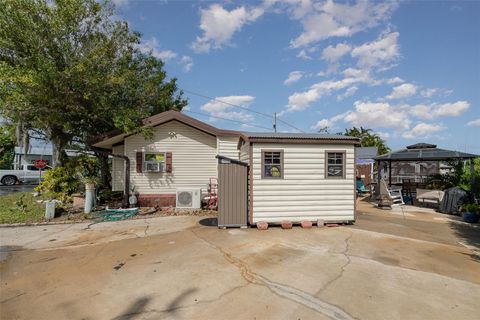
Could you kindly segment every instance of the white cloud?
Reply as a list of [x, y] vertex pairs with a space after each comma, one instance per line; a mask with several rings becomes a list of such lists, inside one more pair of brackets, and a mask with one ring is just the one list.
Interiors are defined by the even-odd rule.
[[302, 49], [297, 55], [297, 57], [305, 60], [312, 60], [313, 58], [307, 54], [306, 50]]
[[289, 73], [288, 78], [284, 81], [284, 85], [289, 85], [298, 81], [303, 77], [304, 73], [305, 72], [299, 71], [293, 71]]
[[391, 78], [387, 80], [387, 83], [390, 84], [397, 84], [402, 83], [405, 81], [399, 77], [393, 77], [395, 78]]
[[231, 104], [239, 106], [246, 108], [254, 101], [255, 97], [246, 95], [244, 96], [228, 96], [218, 97], [201, 106], [200, 109], [208, 113], [213, 117], [209, 120], [213, 121], [217, 120], [214, 117], [217, 117], [239, 121], [250, 122], [254, 120], [253, 116], [245, 111], [233, 111], [235, 107], [234, 108]]
[[303, 92], [297, 92], [289, 96], [287, 108], [284, 112], [289, 112], [302, 111], [306, 109], [310, 104], [316, 101], [322, 97], [330, 94], [335, 91], [343, 89], [358, 81], [353, 78], [345, 78], [345, 79], [336, 81], [330, 80], [320, 82], [313, 85], [307, 91]]
[[340, 101], [346, 98], [355, 94], [358, 89], [358, 87], [356, 86], [351, 86], [353, 87], [349, 87], [344, 93], [337, 96], [337, 101]]
[[439, 124], [430, 124], [422, 122], [420, 123], [419, 123], [411, 129], [403, 133], [402, 136], [407, 139], [423, 138], [427, 138], [431, 136], [431, 134], [441, 131], [445, 129], [445, 127]]
[[408, 130], [410, 126], [411, 122], [406, 113], [391, 106], [387, 103], [377, 102], [370, 102], [356, 101], [354, 104], [356, 110], [347, 112], [343, 117], [343, 121], [350, 123], [355, 126], [361, 126], [374, 129], [379, 128], [386, 128], [398, 130]]
[[467, 125], [470, 126], [480, 126], [480, 118], [473, 120], [468, 122]]
[[327, 119], [323, 119], [319, 121], [316, 124], [311, 127], [311, 129], [319, 131], [317, 130], [319, 130], [327, 128], [331, 128], [333, 126], [333, 122], [331, 120]]
[[343, 56], [351, 51], [351, 46], [347, 44], [343, 43], [340, 43], [335, 46], [329, 46], [323, 50], [322, 55], [322, 59], [326, 60], [330, 62], [335, 62], [337, 61]]
[[430, 89], [425, 89], [420, 92], [421, 95], [426, 98], [430, 98], [439, 90], [435, 88], [428, 88]]
[[175, 58], [178, 57], [176, 53], [170, 50], [160, 50], [160, 46], [158, 41], [156, 37], [152, 37], [151, 39], [143, 41], [138, 45], [138, 47], [141, 52], [146, 54], [151, 53], [155, 58], [160, 59], [165, 62]]
[[193, 69], [194, 64], [193, 59], [189, 56], [184, 56], [186, 55], [182, 56], [179, 62], [182, 66], [184, 71], [187, 72], [191, 71], [192, 67]]
[[399, 58], [399, 48], [398, 41], [399, 33], [397, 32], [382, 34], [377, 40], [370, 42], [364, 44], [356, 47], [352, 50], [351, 55], [354, 58], [358, 58], [358, 66], [364, 68], [371, 68], [376, 67], [382, 69], [387, 69], [389, 64], [395, 61]]
[[[309, 107], [311, 103], [316, 101], [323, 97], [331, 94], [337, 91], [348, 88], [359, 83], [378, 84], [378, 82], [372, 79], [368, 70], [364, 70], [351, 68], [342, 71], [344, 78], [340, 80], [327, 80], [319, 82], [313, 85], [307, 90], [303, 92], [296, 92], [289, 96], [287, 105], [285, 110], [280, 113], [302, 111]], [[353, 89], [349, 92], [353, 95], [352, 91], [357, 89]]]
[[466, 101], [458, 101], [453, 103], [433, 104], [425, 105], [427, 104], [407, 105], [400, 106], [414, 116], [418, 118], [425, 119], [432, 119], [437, 117], [454, 116], [459, 116], [470, 108], [470, 103]]
[[240, 31], [245, 24], [253, 22], [264, 14], [264, 9], [260, 7], [248, 8], [241, 6], [229, 11], [225, 9], [219, 4], [212, 4], [209, 8], [201, 10], [201, 15], [200, 28], [203, 32], [203, 35], [197, 38], [191, 45], [191, 47], [195, 52], [200, 53], [209, 52], [212, 48], [217, 49], [229, 44], [230, 40], [236, 32]]
[[381, 22], [389, 18], [391, 14], [398, 6], [396, 2], [375, 3], [371, 3], [367, 1], [360, 1], [354, 5], [337, 3], [331, 0], [328, 0], [322, 3], [310, 4], [305, 1], [302, 7], [296, 6], [297, 11], [293, 14], [292, 18], [301, 21], [304, 30], [297, 38], [291, 41], [291, 47], [298, 48], [308, 46], [322, 40], [332, 37], [349, 37], [356, 33], [376, 26]]
[[409, 83], [405, 83], [398, 86], [394, 87], [391, 94], [386, 97], [388, 99], [398, 99], [407, 98], [413, 96], [416, 92], [418, 87], [414, 85]]

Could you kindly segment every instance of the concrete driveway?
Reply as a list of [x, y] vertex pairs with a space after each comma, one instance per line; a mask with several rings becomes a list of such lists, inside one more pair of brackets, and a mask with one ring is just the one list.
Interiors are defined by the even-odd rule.
[[474, 319], [480, 313], [480, 266], [476, 248], [478, 229], [431, 213], [421, 213], [408, 216], [372, 210], [368, 204], [359, 204], [361, 213], [355, 226], [303, 230], [298, 227], [291, 230], [272, 228], [266, 231], [251, 229], [234, 229], [220, 230], [211, 225], [212, 219], [189, 217], [167, 217], [90, 225], [86, 224], [60, 225], [0, 229], [3, 257], [0, 267], [1, 280], [0, 317], [4, 319]]

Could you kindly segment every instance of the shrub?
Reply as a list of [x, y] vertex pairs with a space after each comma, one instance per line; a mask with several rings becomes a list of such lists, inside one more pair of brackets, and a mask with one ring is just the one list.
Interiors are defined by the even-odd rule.
[[97, 159], [92, 157], [84, 156], [79, 156], [68, 160], [63, 167], [59, 167], [45, 172], [43, 181], [36, 187], [36, 191], [42, 192], [46, 196], [50, 198], [54, 198], [61, 201], [65, 204], [71, 202], [72, 198], [71, 199], [72, 194], [79, 192], [85, 183], [96, 183], [99, 181], [100, 167]]
[[51, 170], [45, 172], [43, 181], [35, 188], [35, 190], [44, 193], [47, 197], [56, 199], [61, 201], [65, 204], [71, 201], [71, 195], [79, 190], [80, 185], [81, 187], [81, 182], [77, 173], [75, 164], [69, 162], [64, 166], [55, 168]]

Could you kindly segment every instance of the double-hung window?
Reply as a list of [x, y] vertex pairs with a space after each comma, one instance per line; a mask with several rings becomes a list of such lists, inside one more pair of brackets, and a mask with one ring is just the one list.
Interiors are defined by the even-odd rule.
[[331, 152], [327, 151], [326, 154], [326, 178], [333, 178], [344, 179], [345, 177], [345, 152]]
[[262, 150], [262, 178], [266, 178], [281, 179], [283, 178], [283, 169], [284, 171], [283, 162], [283, 151], [279, 150], [265, 151]]
[[144, 165], [145, 171], [150, 172], [165, 172], [166, 153], [164, 152], [158, 152], [152, 153], [148, 152], [150, 153], [145, 153], [144, 158]]

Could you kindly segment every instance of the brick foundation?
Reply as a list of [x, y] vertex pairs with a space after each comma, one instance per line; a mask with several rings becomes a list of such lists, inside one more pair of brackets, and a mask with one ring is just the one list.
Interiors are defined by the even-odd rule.
[[144, 194], [138, 196], [138, 203], [137, 205], [141, 207], [170, 207], [168, 206], [175, 207], [176, 205], [176, 195], [174, 194]]

